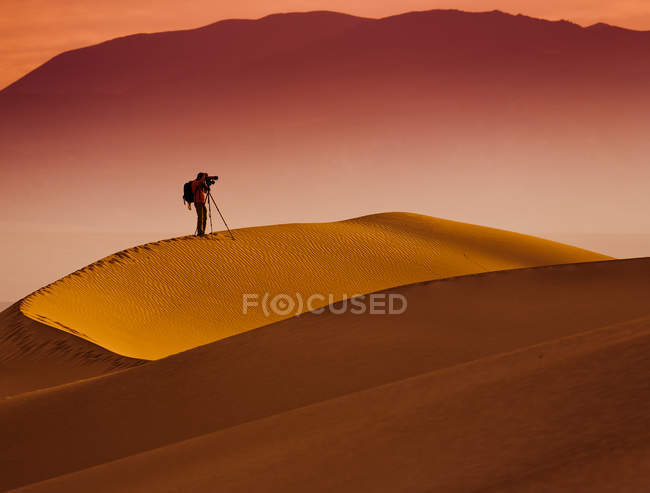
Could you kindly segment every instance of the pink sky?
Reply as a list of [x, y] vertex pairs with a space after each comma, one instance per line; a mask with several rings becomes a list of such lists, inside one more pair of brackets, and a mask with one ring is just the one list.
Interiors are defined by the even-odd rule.
[[[647, 184], [647, 120], [634, 122], [612, 102], [599, 102], [591, 108], [602, 117], [592, 129], [572, 128], [572, 118], [548, 118], [566, 125], [567, 137], [561, 132], [550, 132], [549, 142], [531, 148], [526, 136], [526, 125], [522, 125], [522, 140], [487, 137], [472, 147], [454, 145], [431, 146], [430, 131], [444, 144], [445, 135], [433, 120], [420, 126], [422, 132], [413, 135], [405, 126], [394, 139], [374, 139], [372, 129], [382, 129], [381, 122], [366, 127], [366, 133], [343, 141], [334, 129], [311, 119], [301, 137], [331, 133], [338, 145], [330, 148], [317, 139], [292, 141], [292, 132], [255, 140], [266, 126], [258, 122], [258, 134], [232, 130], [237, 139], [217, 133], [223, 146], [212, 148], [212, 129], [185, 135], [171, 153], [144, 139], [142, 149], [128, 146], [95, 150], [93, 142], [107, 143], [101, 139], [77, 142], [59, 137], [58, 126], [37, 120], [53, 144], [50, 159], [30, 158], [30, 152], [50, 148], [34, 146], [29, 134], [26, 145], [14, 148], [17, 166], [3, 168], [4, 197], [0, 225], [6, 240], [0, 249], [0, 271], [5, 281], [0, 287], [0, 302], [14, 300], [98, 258], [139, 243], [192, 232], [194, 217], [180, 202], [179, 186], [200, 169], [223, 175], [217, 189], [219, 201], [232, 227], [295, 221], [319, 221], [343, 219], [381, 211], [410, 211], [549, 237], [617, 256], [643, 256], [650, 247]], [[565, 18], [584, 25], [602, 22], [650, 30], [650, 1], [612, 2], [593, 0], [515, 2], [506, 0], [368, 2], [310, 1], [216, 3], [200, 0], [185, 2], [180, 10], [169, 0], [57, 1], [55, 8], [42, 0], [25, 0], [0, 3], [0, 87], [10, 83], [59, 52], [131, 33], [198, 27], [227, 17], [256, 18], [273, 12], [327, 9], [377, 18], [405, 11], [450, 8], [481, 11], [497, 9], [551, 19]], [[83, 188], [83, 204], [70, 190], [80, 172], [79, 161], [87, 164], [82, 170], [89, 186]], [[468, 126], [461, 119], [456, 127], [446, 124], [452, 137]], [[307, 186], [296, 186], [297, 169], [304, 169]], [[30, 187], [24, 187], [26, 171], [31, 178]], [[65, 169], [66, 153], [74, 155]], [[456, 167], [474, 172], [456, 174]], [[104, 128], [91, 126], [97, 135]], [[482, 128], [479, 120], [472, 128]]]
[[408, 11], [450, 8], [472, 11], [500, 10], [550, 19], [567, 19], [583, 25], [605, 22], [634, 29], [650, 30], [650, 2], [643, 0], [612, 1], [608, 0], [532, 0], [528, 1], [498, 0], [302, 0], [219, 2], [212, 0], [189, 0], [182, 2], [167, 0], [59, 0], [22, 0], [0, 2], [0, 88], [11, 83], [60, 52], [100, 42], [109, 39], [138, 32], [150, 32], [198, 27], [226, 18], [257, 18], [271, 13], [293, 11], [330, 10], [371, 17], [381, 17]]

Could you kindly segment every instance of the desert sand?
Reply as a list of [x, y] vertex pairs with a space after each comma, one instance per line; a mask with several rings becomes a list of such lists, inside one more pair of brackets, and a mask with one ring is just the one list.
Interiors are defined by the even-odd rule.
[[648, 479], [637, 466], [648, 454], [650, 419], [645, 411], [650, 398], [647, 376], [650, 345], [650, 259], [584, 263], [495, 272], [415, 284], [387, 291], [407, 296], [410, 308], [402, 315], [308, 314], [242, 333], [187, 352], [102, 376], [9, 398], [0, 402], [1, 432], [3, 473], [1, 486], [6, 488], [32, 484], [23, 491], [376, 491], [445, 491], [500, 490], [643, 491]]
[[82, 379], [137, 365], [145, 361], [120, 356], [62, 330], [50, 327], [25, 317], [20, 311], [19, 303], [14, 303], [0, 314], [0, 392], [0, 398]]
[[[295, 224], [239, 229], [234, 241], [226, 234], [172, 239], [140, 246], [103, 259], [37, 291], [22, 302], [21, 311], [28, 317], [83, 338], [115, 353], [132, 358], [154, 360], [268, 324], [296, 314], [265, 313], [261, 308], [242, 316], [243, 295], [300, 294], [304, 300], [312, 294], [332, 295], [333, 301], [410, 283], [480, 272], [544, 265], [609, 259], [604, 255], [525, 235], [414, 214], [390, 213], [331, 223]], [[320, 301], [311, 306], [317, 308], [329, 303]]]
[[[650, 34], [602, 24], [587, 26], [502, 13], [435, 10], [371, 19], [323, 11], [269, 15], [257, 20], [227, 19], [195, 29], [127, 36], [62, 53], [0, 92], [0, 144], [6, 193], [0, 195], [4, 231], [26, 235], [37, 256], [16, 235], [0, 244], [0, 271], [5, 272], [2, 299], [15, 299], [21, 282], [30, 291], [64, 274], [49, 258], [57, 255], [54, 236], [61, 235], [66, 273], [123, 246], [93, 254], [69, 231], [191, 231], [194, 212], [181, 207], [179, 186], [199, 163], [223, 178], [212, 190], [236, 225], [290, 223], [235, 230], [236, 241], [225, 234], [165, 239], [114, 253], [35, 291], [0, 314], [0, 490], [55, 492], [283, 492], [650, 491], [648, 476], [650, 453], [650, 258], [616, 260], [611, 237], [591, 237], [598, 253], [516, 233], [408, 213], [379, 214], [331, 223], [295, 223], [401, 208], [531, 232], [644, 234], [648, 230], [650, 130]], [[349, 295], [362, 302], [371, 293], [403, 296], [409, 307], [401, 314], [309, 313], [328, 299], [281, 313], [257, 307], [244, 314], [244, 297], [329, 295], [340, 309]], [[637, 255], [649, 255], [639, 236], [627, 237]]]
[[[650, 258], [617, 260], [539, 239], [415, 215], [389, 214], [321, 225], [287, 225], [235, 231], [237, 240], [184, 238], [140, 247], [100, 262], [35, 293], [32, 303], [15, 304], [2, 314], [0, 429], [0, 490], [37, 491], [227, 491], [645, 491], [650, 484], [642, 466], [650, 453], [650, 419], [645, 411], [650, 400], [646, 374], [650, 369]], [[56, 328], [28, 317], [24, 307], [56, 307], [55, 299], [73, 298], [83, 307], [84, 295], [99, 297], [102, 282], [114, 282], [105, 293], [107, 302], [130, 283], [116, 279], [148, 262], [158, 270], [184, 247], [190, 260], [212, 248], [237, 254], [250, 276], [266, 265], [259, 257], [245, 261], [243, 241], [251, 241], [253, 250], [287, 237], [312, 238], [310, 248], [283, 251], [296, 257], [275, 272], [283, 288], [296, 283], [306, 290], [305, 276], [315, 283], [312, 289], [346, 287], [334, 261], [328, 275], [311, 271], [329, 260], [326, 238], [342, 262], [357, 260], [349, 275], [358, 286], [370, 286], [375, 275], [385, 284], [430, 270], [431, 278], [378, 289], [383, 294], [405, 296], [409, 308], [400, 315], [308, 313], [263, 325], [235, 330], [213, 342], [152, 361], [126, 357], [73, 333], [91, 333], [84, 325]], [[364, 252], [353, 252], [358, 242], [348, 244], [348, 251], [330, 230], [367, 235]], [[155, 297], [132, 288], [121, 299], [151, 309]], [[119, 329], [135, 338], [152, 336], [125, 318]], [[368, 258], [383, 260], [382, 269], [373, 270]], [[383, 239], [406, 250], [381, 248]], [[480, 273], [473, 260], [494, 271]], [[440, 263], [424, 263], [428, 252]], [[315, 258], [302, 259], [312, 248]], [[256, 247], [253, 234], [263, 237]], [[106, 327], [105, 320], [90, 329]]]

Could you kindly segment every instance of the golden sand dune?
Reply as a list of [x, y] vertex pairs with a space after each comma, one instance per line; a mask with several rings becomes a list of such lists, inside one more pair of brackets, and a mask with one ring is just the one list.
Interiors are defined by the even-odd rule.
[[[396, 491], [451, 491], [521, 489], [561, 491], [643, 491], [647, 478], [636, 460], [650, 455], [650, 430], [648, 373], [650, 369], [650, 258], [565, 265], [488, 273], [399, 287], [386, 291], [407, 296], [410, 308], [401, 315], [307, 314], [253, 330], [183, 353], [111, 374], [0, 401], [0, 443], [12, 445], [0, 449], [4, 473], [0, 478], [0, 489], [36, 483], [24, 491]], [[574, 471], [584, 482], [571, 485]]]
[[18, 302], [0, 313], [0, 398], [34, 390], [62, 384], [145, 363], [142, 361], [120, 356], [78, 337], [27, 318], [20, 312]]
[[309, 308], [325, 306], [331, 293], [333, 301], [404, 284], [473, 273], [532, 266], [601, 260], [609, 257], [554, 242], [510, 232], [407, 213], [387, 213], [338, 222], [315, 224], [292, 224], [236, 230], [236, 242], [221, 233], [202, 238], [186, 237], [157, 242], [130, 249], [101, 260], [34, 293], [23, 301], [20, 309], [27, 317], [72, 333], [116, 353], [134, 358], [157, 359], [271, 323], [290, 316], [258, 309], [242, 314], [244, 293], [272, 297], [285, 293], [304, 300], [314, 294], [324, 294], [326, 301], [318, 300]]

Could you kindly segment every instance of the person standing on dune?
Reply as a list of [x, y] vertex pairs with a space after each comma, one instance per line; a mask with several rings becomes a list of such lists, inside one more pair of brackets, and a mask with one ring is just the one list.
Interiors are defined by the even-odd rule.
[[197, 179], [192, 182], [192, 190], [195, 208], [197, 215], [197, 227], [196, 231], [198, 236], [201, 236], [205, 234], [206, 223], [207, 219], [206, 196], [206, 192], [208, 189], [206, 181], [208, 174], [204, 172], [201, 172], [197, 174]]

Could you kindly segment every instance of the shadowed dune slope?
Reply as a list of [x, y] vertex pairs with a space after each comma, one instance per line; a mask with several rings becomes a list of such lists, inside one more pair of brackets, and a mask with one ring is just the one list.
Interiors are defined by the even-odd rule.
[[[386, 213], [333, 223], [293, 224], [251, 228], [236, 231], [236, 242], [222, 233], [201, 238], [185, 237], [148, 244], [115, 254], [76, 272], [32, 294], [23, 301], [20, 309], [28, 317], [79, 336], [118, 354], [141, 359], [157, 359], [289, 317], [297, 311], [283, 315], [254, 308], [242, 315], [243, 295], [273, 296], [284, 293], [304, 299], [318, 293], [335, 301], [404, 284], [473, 273], [532, 266], [601, 260], [609, 257], [566, 245], [510, 232], [407, 213]], [[317, 308], [328, 303], [319, 300], [309, 308]]]
[[43, 491], [71, 491], [87, 488], [89, 478], [102, 478], [95, 488], [116, 491], [208, 491], [218, 486], [220, 491], [304, 491], [315, 476], [319, 487], [355, 491], [391, 489], [398, 480], [415, 490], [460, 490], [504, 482], [577, 461], [587, 461], [616, 447], [643, 446], [649, 422], [644, 410], [650, 402], [647, 382], [650, 258], [553, 266], [488, 273], [410, 285], [386, 291], [406, 296], [409, 309], [401, 315], [307, 314], [253, 330], [148, 364], [88, 380], [13, 397], [0, 402], [0, 442], [9, 445], [0, 450], [4, 473], [0, 487], [17, 487], [118, 460], [124, 460], [37, 486]]
[[143, 361], [120, 356], [68, 333], [37, 322], [24, 316], [19, 309], [19, 303], [15, 303], [0, 314], [0, 398], [82, 379], [141, 364]]
[[650, 318], [589, 332], [389, 384], [287, 412], [130, 457], [19, 490], [24, 492], [117, 491], [203, 492], [402, 491], [648, 491], [650, 481], [646, 472], [650, 451], [650, 419], [645, 411], [650, 401], [647, 373], [650, 369]]

